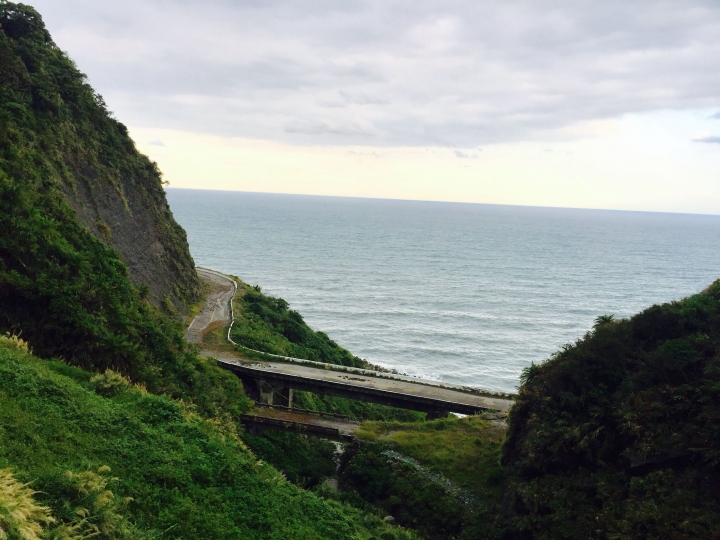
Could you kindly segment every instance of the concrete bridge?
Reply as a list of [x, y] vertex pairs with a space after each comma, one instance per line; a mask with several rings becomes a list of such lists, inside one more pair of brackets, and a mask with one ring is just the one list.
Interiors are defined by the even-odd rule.
[[[234, 373], [242, 380], [250, 397], [263, 404], [292, 407], [292, 390], [301, 390], [409, 409], [427, 413], [429, 419], [445, 416], [449, 413], [476, 414], [491, 410], [507, 413], [513, 402], [506, 396], [460, 388], [438, 382], [366, 370], [280, 357], [284, 361], [254, 361], [243, 358], [235, 352], [211, 350], [203, 350], [203, 355], [216, 358], [220, 366]], [[200, 312], [186, 332], [186, 340], [200, 344], [203, 331], [218, 321], [230, 322], [233, 313], [228, 309], [236, 290], [236, 284], [232, 279], [217, 272], [198, 268], [199, 276], [211, 285], [212, 291]]]
[[320, 394], [326, 394], [428, 413], [429, 418], [443, 417], [451, 412], [470, 415], [492, 410], [507, 412], [512, 404], [511, 400], [489, 395], [459, 391], [435, 382], [383, 374], [369, 375], [369, 370], [355, 370], [351, 368], [343, 372], [341, 365], [336, 369], [320, 369], [304, 365], [278, 362], [260, 362], [244, 360], [232, 355], [203, 351], [209, 356], [216, 356], [220, 366], [234, 373], [243, 380], [251, 395], [258, 401], [273, 405], [292, 406], [292, 390], [303, 390]]

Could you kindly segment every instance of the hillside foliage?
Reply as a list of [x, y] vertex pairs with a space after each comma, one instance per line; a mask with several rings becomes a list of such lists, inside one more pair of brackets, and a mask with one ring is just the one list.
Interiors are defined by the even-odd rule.
[[526, 369], [518, 398], [510, 416], [508, 437], [502, 458], [508, 472], [506, 502], [509, 514], [509, 537], [546, 539], [615, 538], [672, 539], [720, 538], [720, 280], [703, 292], [680, 301], [654, 306], [627, 320], [599, 317], [595, 328], [575, 344], [566, 346], [546, 363]]
[[239, 292], [236, 305], [236, 321], [232, 330], [232, 339], [245, 347], [268, 353], [352, 367], [367, 367], [367, 363], [340, 346], [322, 332], [312, 330], [297, 311], [291, 309], [288, 303], [283, 299], [263, 294], [260, 288], [245, 285]]
[[384, 422], [369, 421], [363, 424], [356, 434], [361, 443], [353, 445], [343, 454], [340, 475], [341, 484], [345, 491], [340, 498], [352, 502], [354, 495], [394, 516], [400, 524], [418, 530], [428, 539], [472, 539], [477, 537], [478, 527], [487, 534], [491, 520], [487, 517], [496, 514], [500, 506], [503, 475], [499, 462], [504, 433], [502, 428], [476, 416], [461, 419], [451, 416], [447, 418], [420, 423]]
[[[164, 200], [158, 167], [137, 151], [124, 126], [110, 116], [101, 97], [89, 85], [70, 59], [52, 41], [38, 13], [29, 6], [2, 1], [0, 5], [0, 226], [0, 334], [7, 332], [22, 336], [40, 357], [59, 357], [77, 366], [102, 372], [111, 368], [147, 386], [148, 390], [193, 400], [208, 414], [227, 413], [238, 415], [248, 404], [238, 380], [197, 357], [182, 339], [179, 323], [149, 304], [146, 290], [132, 286], [127, 270], [114, 249], [83, 227], [60, 189], [79, 181], [72, 168], [90, 171], [110, 181], [121, 177], [136, 178], [136, 187], [155, 198]], [[184, 233], [167, 220], [167, 227], [178, 243], [185, 242]], [[177, 291], [189, 299], [193, 291]]]
[[90, 538], [113, 539], [149, 538], [258, 539], [361, 539], [380, 538], [408, 540], [414, 536], [400, 528], [388, 528], [380, 519], [343, 504], [325, 500], [288, 482], [275, 468], [257, 459], [242, 442], [235, 422], [201, 417], [191, 405], [165, 397], [155, 396], [132, 384], [121, 385], [108, 396], [88, 372], [59, 362], [38, 359], [5, 338], [0, 340], [0, 529], [19, 530], [25, 527], [44, 538]]

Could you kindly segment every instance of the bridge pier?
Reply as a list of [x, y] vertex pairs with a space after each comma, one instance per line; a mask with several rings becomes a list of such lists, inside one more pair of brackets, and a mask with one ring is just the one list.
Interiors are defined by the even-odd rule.
[[263, 380], [258, 379], [256, 382], [259, 394], [259, 402], [270, 405], [278, 405], [286, 407], [292, 407], [293, 396], [293, 392], [291, 388], [283, 387], [275, 387]]

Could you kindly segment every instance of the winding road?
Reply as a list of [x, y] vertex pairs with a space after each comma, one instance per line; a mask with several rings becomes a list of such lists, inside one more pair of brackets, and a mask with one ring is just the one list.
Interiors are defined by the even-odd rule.
[[189, 343], [201, 344], [204, 333], [213, 322], [228, 323], [232, 318], [230, 303], [236, 291], [236, 284], [232, 279], [216, 271], [198, 267], [196, 269], [199, 277], [210, 286], [210, 291], [201, 308], [185, 332], [185, 338]]
[[[220, 366], [233, 372], [244, 380], [264, 381], [272, 386], [291, 388], [344, 397], [432, 413], [445, 411], [466, 414], [476, 414], [490, 410], [507, 412], [514, 402], [506, 396], [475, 392], [434, 381], [317, 363], [317, 368], [304, 360], [302, 364], [284, 361], [254, 361], [241, 357], [238, 353], [203, 349], [202, 355], [218, 359]], [[198, 267], [198, 275], [212, 287], [204, 305], [185, 333], [186, 340], [201, 345], [204, 332], [215, 323], [227, 324], [232, 321], [231, 302], [237, 289], [236, 281], [218, 272]]]

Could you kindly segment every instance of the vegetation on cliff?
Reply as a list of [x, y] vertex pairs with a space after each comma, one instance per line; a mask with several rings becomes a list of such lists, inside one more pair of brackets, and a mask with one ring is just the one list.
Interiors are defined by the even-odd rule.
[[[199, 284], [183, 230], [174, 220], [168, 206], [157, 165], [137, 151], [124, 125], [113, 118], [102, 99], [86, 81], [86, 77], [53, 42], [38, 13], [31, 7], [2, 0], [0, 4], [0, 171], [0, 198], [3, 202], [1, 229], [9, 238], [17, 234], [16, 243], [25, 242], [26, 258], [45, 255], [59, 266], [73, 258], [71, 253], [93, 250], [78, 232], [63, 226], [69, 219], [119, 253], [135, 285], [144, 289], [154, 305], [166, 304], [179, 308], [197, 298]], [[14, 270], [22, 275], [26, 259], [3, 270]], [[2, 259], [15, 256], [14, 246], [6, 246]], [[18, 220], [29, 220], [27, 227], [21, 227]], [[80, 265], [81, 257], [75, 257], [74, 264]]]
[[340, 499], [356, 504], [356, 497], [383, 509], [403, 525], [418, 530], [428, 539], [476, 538], [477, 524], [497, 512], [502, 495], [503, 473], [499, 463], [504, 431], [502, 427], [476, 416], [459, 419], [452, 416], [448, 418], [419, 423], [383, 422], [365, 422], [356, 434], [360, 442], [350, 447], [343, 456], [340, 472], [340, 484], [344, 491]]
[[601, 316], [593, 330], [576, 343], [565, 347], [546, 363], [526, 369], [517, 402], [511, 413], [503, 459], [508, 475], [506, 498], [509, 520], [507, 527], [509, 537], [547, 539], [614, 538], [675, 539], [720, 538], [720, 306], [720, 280], [703, 292], [680, 301], [650, 308], [626, 321]]
[[367, 362], [353, 355], [347, 350], [341, 347], [322, 332], [312, 330], [297, 311], [291, 309], [288, 303], [281, 298], [275, 298], [262, 293], [260, 287], [250, 287], [243, 284], [236, 298], [236, 320], [232, 330], [232, 337], [234, 341], [248, 348], [268, 353], [346, 366], [367, 367]]
[[[165, 201], [156, 165], [137, 152], [124, 127], [110, 116], [101, 100], [74, 65], [53, 43], [38, 14], [31, 7], [2, 1], [0, 5], [0, 209], [0, 333], [9, 332], [21, 335], [40, 357], [59, 357], [84, 368], [104, 371], [110, 367], [144, 384], [151, 391], [192, 400], [208, 414], [238, 414], [248, 405], [239, 383], [231, 376], [197, 357], [182, 340], [179, 324], [151, 304], [148, 287], [132, 285], [127, 267], [110, 243], [91, 234], [68, 201], [65, 191], [82, 180], [96, 186], [130, 177], [135, 190], [149, 193], [159, 205]], [[191, 264], [183, 231], [173, 221], [164, 202], [167, 215], [163, 225], [177, 244], [177, 264]], [[196, 278], [176, 281], [175, 291], [186, 300], [194, 296]], [[74, 174], [78, 169], [86, 172], [85, 176]]]

